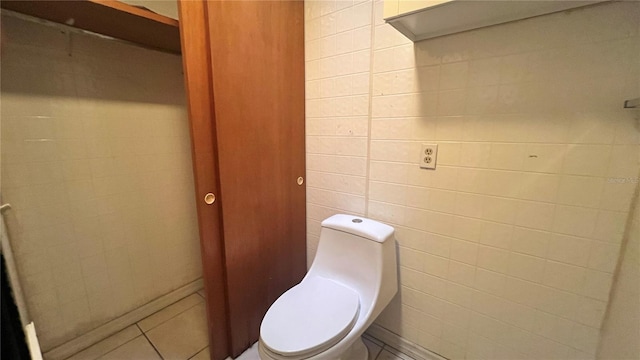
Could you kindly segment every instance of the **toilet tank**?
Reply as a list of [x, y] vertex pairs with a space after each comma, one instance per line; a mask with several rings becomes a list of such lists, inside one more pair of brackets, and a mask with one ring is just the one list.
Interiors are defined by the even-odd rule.
[[361, 304], [364, 310], [372, 310], [375, 316], [385, 307], [397, 291], [397, 267], [394, 228], [373, 220], [355, 216], [338, 214], [330, 217], [323, 221], [318, 247], [314, 260], [307, 276], [321, 276], [333, 279], [353, 288], [362, 295]]

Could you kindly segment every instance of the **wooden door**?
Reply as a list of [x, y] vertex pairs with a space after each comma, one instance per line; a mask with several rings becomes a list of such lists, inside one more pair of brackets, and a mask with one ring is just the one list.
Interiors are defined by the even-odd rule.
[[[215, 313], [226, 305], [226, 332], [229, 354], [236, 357], [258, 339], [261, 320], [271, 304], [285, 291], [299, 282], [306, 272], [306, 253], [305, 184], [298, 185], [297, 179], [304, 176], [304, 46], [303, 1], [212, 1], [206, 2], [189, 0], [180, 2], [180, 17], [183, 40], [190, 36], [192, 49], [183, 43], [184, 64], [189, 64], [194, 56], [199, 58], [198, 67], [185, 68], [189, 93], [189, 105], [193, 106], [192, 94], [197, 91], [196, 99], [209, 97], [213, 109], [209, 116], [212, 128], [193, 122], [194, 139], [203, 131], [215, 140], [195, 146], [211, 147], [215, 150], [211, 163], [216, 164], [211, 173], [217, 175], [218, 197], [216, 203], [222, 210], [219, 225], [222, 241], [214, 241], [224, 260], [224, 269], [217, 269], [219, 253], [204, 254], [205, 282], [218, 281], [217, 271], [223, 271], [225, 302], [213, 303], [207, 299], [209, 312]], [[197, 12], [207, 32], [194, 39], [202, 27], [197, 23], [190, 23]], [[213, 321], [219, 319], [215, 314], [209, 314], [209, 328], [223, 333]], [[192, 87], [191, 82], [202, 83], [207, 78], [211, 88]], [[210, 334], [213, 348], [221, 342]], [[207, 61], [210, 66], [207, 72], [202, 67]], [[196, 166], [211, 166], [198, 162], [194, 160]], [[202, 237], [203, 247], [210, 241]], [[212, 353], [212, 359], [222, 359]], [[208, 41], [208, 46], [203, 46], [202, 41]], [[190, 32], [184, 29], [198, 27]], [[208, 51], [208, 60], [203, 54]]]
[[297, 178], [305, 175], [304, 153], [304, 26], [302, 1], [229, 1], [207, 1], [219, 161], [223, 209], [224, 244], [229, 308], [229, 325], [232, 356], [236, 356], [258, 339], [261, 320], [271, 304], [285, 291], [300, 281], [306, 272], [306, 252], [305, 185], [297, 185]]
[[[211, 77], [209, 75], [211, 67], [205, 4], [201, 1], [179, 1], [181, 43], [183, 55], [183, 61], [192, 143], [192, 156], [195, 181], [196, 199], [201, 248], [208, 329], [210, 354], [212, 359], [219, 360], [225, 359], [229, 354], [229, 341], [227, 307], [227, 298], [222, 227], [222, 212], [218, 171], [217, 146]], [[203, 200], [209, 192], [218, 197], [212, 204], [208, 204]]]

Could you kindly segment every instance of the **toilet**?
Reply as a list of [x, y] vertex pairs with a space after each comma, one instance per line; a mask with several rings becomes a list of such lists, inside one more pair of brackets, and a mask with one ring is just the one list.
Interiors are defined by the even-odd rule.
[[397, 293], [397, 266], [395, 240], [393, 227], [366, 218], [339, 214], [330, 217], [323, 221], [317, 252], [310, 269], [302, 281], [279, 297], [268, 310], [261, 323], [258, 351], [261, 360], [367, 360], [368, 352], [360, 337]]

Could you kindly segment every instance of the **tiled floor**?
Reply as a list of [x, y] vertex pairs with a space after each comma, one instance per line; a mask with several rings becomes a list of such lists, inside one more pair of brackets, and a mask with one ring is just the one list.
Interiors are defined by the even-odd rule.
[[209, 358], [207, 346], [208, 342], [205, 305], [203, 293], [199, 291], [157, 312], [135, 324], [90, 347], [71, 357], [67, 360], [174, 360], [205, 359]]
[[[67, 359], [69, 360], [209, 360], [209, 353], [207, 343], [207, 332], [204, 297], [203, 291], [199, 291], [159, 311], [154, 314]], [[375, 339], [365, 336], [364, 341], [369, 350], [369, 360], [413, 360], [409, 356], [405, 355]], [[255, 345], [235, 360], [259, 360], [256, 343]]]
[[413, 358], [405, 354], [404, 354], [374, 338], [364, 335], [363, 340], [369, 351], [369, 360], [413, 360]]
[[[374, 339], [365, 335], [363, 340], [369, 351], [369, 360], [412, 360], [414, 359], [405, 354], [403, 354], [396, 350], [388, 346], [376, 339]], [[257, 349], [257, 344], [255, 344], [235, 360], [259, 360]], [[208, 352], [206, 353], [207, 357], [197, 358], [198, 359], [208, 359]]]

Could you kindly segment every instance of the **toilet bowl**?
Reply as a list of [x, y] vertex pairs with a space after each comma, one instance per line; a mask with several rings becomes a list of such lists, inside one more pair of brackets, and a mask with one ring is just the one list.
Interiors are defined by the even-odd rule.
[[258, 351], [261, 360], [367, 360], [368, 352], [361, 339], [362, 334], [388, 304], [397, 292], [397, 267], [394, 228], [372, 220], [348, 215], [335, 215], [323, 221], [318, 248], [313, 262], [307, 274], [301, 282], [280, 296], [268, 310], [261, 323]]

